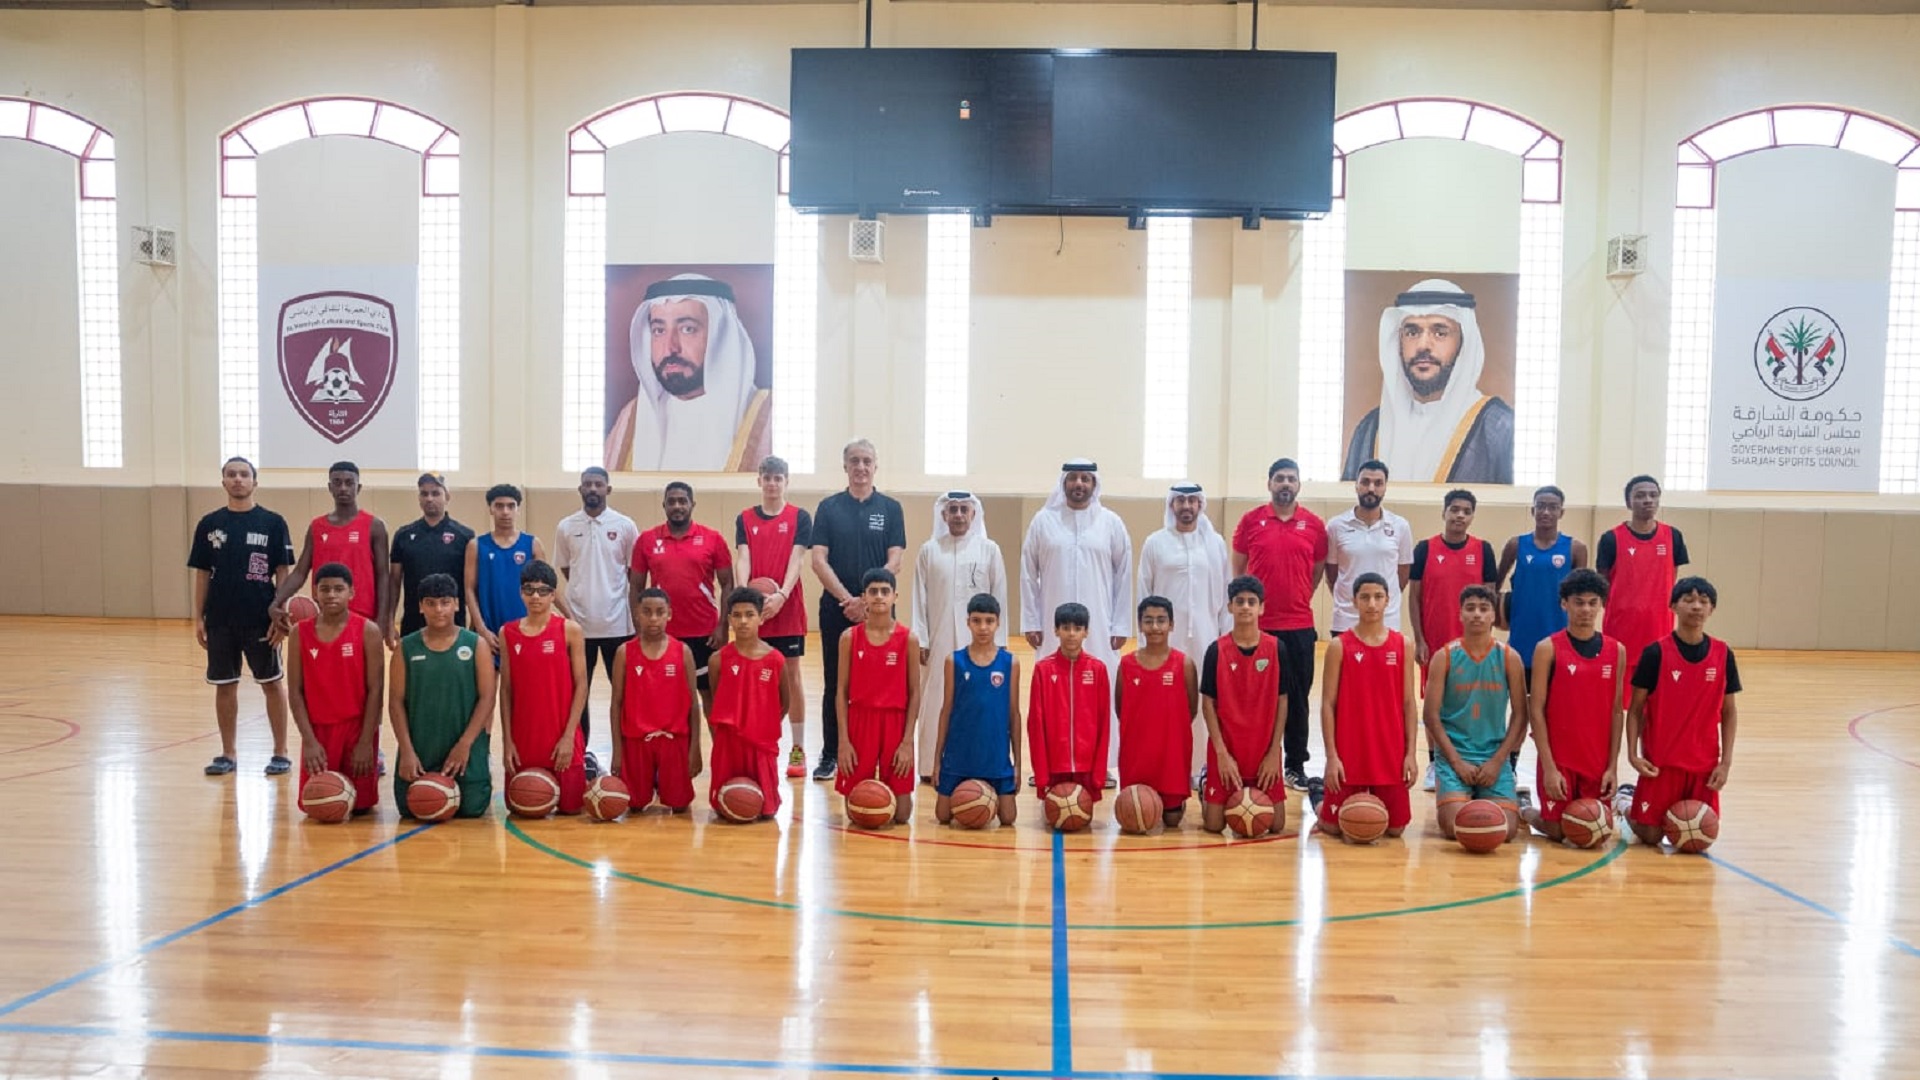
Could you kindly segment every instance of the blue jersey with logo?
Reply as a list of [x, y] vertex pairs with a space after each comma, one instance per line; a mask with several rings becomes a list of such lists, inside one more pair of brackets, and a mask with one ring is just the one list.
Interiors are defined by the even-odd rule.
[[1530, 671], [1535, 647], [1542, 640], [1566, 628], [1568, 619], [1559, 599], [1558, 587], [1572, 568], [1571, 537], [1562, 533], [1550, 548], [1538, 548], [1532, 533], [1517, 537], [1508, 619], [1510, 645], [1518, 653], [1524, 668]]
[[1008, 650], [1001, 647], [989, 665], [975, 665], [963, 647], [952, 655], [954, 669], [952, 707], [940, 763], [942, 786], [965, 778], [992, 781], [1011, 779], [1014, 774], [1011, 755], [1012, 656]]
[[496, 633], [508, 622], [523, 618], [527, 612], [520, 590], [520, 575], [522, 568], [533, 560], [533, 535], [522, 532], [511, 547], [500, 547], [489, 531], [476, 536], [476, 579], [474, 586], [482, 620], [488, 629]]

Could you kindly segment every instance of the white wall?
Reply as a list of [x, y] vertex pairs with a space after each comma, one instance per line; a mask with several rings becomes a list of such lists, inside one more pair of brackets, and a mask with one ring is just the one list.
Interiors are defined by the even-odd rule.
[[74, 159], [58, 151], [17, 140], [0, 140], [0, 171], [8, 196], [0, 202], [0, 232], [11, 255], [0, 257], [0, 368], [11, 415], [0, 427], [0, 471], [21, 478], [57, 477], [63, 467], [79, 463], [81, 453], [78, 300], [77, 170]]
[[[720, 90], [783, 105], [790, 47], [859, 44], [861, 11], [853, 5], [675, 6], [377, 11], [0, 12], [0, 93], [35, 95], [113, 129], [121, 156], [121, 222], [178, 225], [185, 246], [180, 268], [159, 274], [128, 262], [124, 277], [128, 463], [123, 470], [81, 470], [77, 451], [13, 477], [137, 485], [177, 483], [210, 472], [217, 457], [214, 144], [220, 132], [257, 111], [307, 95], [349, 93], [394, 99], [454, 126], [463, 140], [463, 485], [499, 478], [558, 484], [560, 272], [566, 129], [631, 97], [677, 90]], [[1829, 101], [1920, 123], [1920, 83], [1910, 76], [1920, 17], [1801, 18], [1577, 13], [1439, 12], [1289, 7], [1264, 13], [1261, 45], [1339, 51], [1341, 110], [1412, 94], [1485, 100], [1530, 118], [1566, 140], [1566, 247], [1560, 454], [1561, 480], [1577, 501], [1613, 502], [1619, 475], [1660, 466], [1664, 440], [1665, 286], [1676, 140], [1732, 112], [1792, 101]], [[1060, 225], [1048, 219], [1004, 219], [976, 234], [972, 451], [978, 488], [1041, 494], [1061, 453], [1084, 452], [1135, 467], [1143, 418], [1139, 294], [1145, 238], [1112, 222], [1067, 222], [1060, 255]], [[1196, 228], [1190, 471], [1213, 491], [1257, 498], [1267, 460], [1291, 449], [1299, 301], [1297, 228], [1271, 223], [1255, 234], [1210, 221]], [[822, 231], [819, 443], [822, 485], [833, 479], [839, 442], [857, 430], [881, 441], [889, 481], [905, 489], [938, 486], [920, 470], [923, 234], [916, 220], [893, 219], [886, 266], [857, 266], [845, 260], [845, 219], [824, 219]], [[701, 257], [764, 261], [770, 234], [762, 150], [718, 137], [675, 135], [614, 151], [610, 255], [664, 261], [709, 242]], [[1350, 265], [1404, 263], [1390, 247], [1417, 221], [1445, 221], [1433, 238], [1502, 263], [1513, 231], [1511, 161], [1494, 152], [1421, 143], [1377, 148], [1354, 156]], [[880, 3], [874, 14], [876, 44], [1244, 47], [1247, 11], [1182, 5]], [[1651, 234], [1654, 272], [1621, 285], [1600, 276], [1606, 237], [1631, 231]], [[24, 181], [42, 200], [56, 180], [35, 166]], [[1774, 505], [1763, 498], [1700, 498], [1700, 505]], [[1430, 181], [1409, 191], [1390, 186], [1409, 172]], [[1830, 63], [1781, 63], [1783, 56], [1820, 56]]]

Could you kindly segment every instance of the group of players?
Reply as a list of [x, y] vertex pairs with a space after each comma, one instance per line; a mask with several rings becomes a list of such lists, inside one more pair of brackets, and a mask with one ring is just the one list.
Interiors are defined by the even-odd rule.
[[[1441, 833], [1468, 799], [1488, 798], [1508, 813], [1510, 839], [1525, 825], [1558, 839], [1560, 814], [1573, 799], [1614, 797], [1642, 840], [1657, 845], [1667, 805], [1684, 798], [1716, 805], [1731, 757], [1739, 681], [1730, 650], [1703, 632], [1717, 595], [1703, 578], [1675, 579], [1687, 556], [1679, 532], [1658, 521], [1659, 483], [1637, 476], [1625, 489], [1632, 518], [1599, 538], [1599, 572], [1585, 568], [1586, 546], [1558, 531], [1565, 496], [1551, 486], [1534, 493], [1534, 532], [1511, 539], [1500, 556], [1469, 532], [1477, 502], [1463, 489], [1445, 495], [1442, 533], [1415, 545], [1407, 521], [1385, 508], [1386, 467], [1371, 461], [1359, 470], [1356, 506], [1327, 524], [1298, 503], [1298, 466], [1283, 458], [1268, 471], [1271, 502], [1248, 512], [1236, 530], [1227, 586], [1147, 594], [1131, 612], [1139, 646], [1111, 663], [1097, 654], [1109, 627], [1077, 599], [1053, 605], [1050, 639], [1028, 675], [1003, 645], [1004, 567], [968, 570], [946, 616], [961, 632], [930, 631], [925, 590], [917, 588], [914, 628], [894, 617], [904, 534], [898, 503], [873, 489], [874, 449], [858, 439], [842, 454], [850, 484], [811, 515], [785, 501], [786, 464], [770, 457], [759, 471], [762, 501], [735, 520], [735, 545], [695, 521], [691, 486], [667, 486], [664, 523], [645, 532], [607, 504], [609, 476], [597, 468], [581, 474], [582, 509], [559, 523], [554, 556], [517, 525], [522, 495], [508, 484], [486, 492], [492, 531], [479, 536], [446, 515], [446, 481], [431, 472], [418, 480], [422, 518], [393, 532], [359, 505], [359, 470], [345, 461], [328, 471], [334, 510], [311, 521], [298, 559], [285, 520], [254, 503], [254, 466], [239, 457], [222, 466], [227, 505], [198, 523], [189, 562], [223, 745], [208, 774], [232, 773], [241, 661], [264, 688], [276, 745], [266, 772], [288, 773], [287, 712], [302, 738], [301, 776], [332, 769], [353, 778], [357, 812], [376, 805], [382, 706], [395, 729], [395, 800], [405, 814], [407, 785], [429, 770], [458, 780], [462, 817], [483, 815], [491, 800], [490, 727], [497, 697], [506, 774], [538, 764], [560, 780], [560, 812], [577, 813], [599, 762], [586, 750], [593, 670], [604, 664], [612, 686], [612, 770], [628, 783], [635, 804], [688, 810], [699, 774], [754, 779], [770, 816], [779, 808], [782, 722], [793, 726], [786, 776], [804, 776], [804, 707], [797, 663], [808, 629], [800, 576], [809, 561], [821, 586], [825, 729], [817, 779], [885, 781], [906, 821], [918, 783], [932, 783], [943, 824], [958, 782], [979, 779], [997, 791], [999, 820], [1012, 823], [1021, 772], [1039, 786], [1145, 784], [1160, 793], [1166, 827], [1177, 827], [1196, 789], [1205, 829], [1223, 830], [1226, 804], [1245, 785], [1265, 790], [1284, 829], [1286, 787], [1307, 790], [1323, 831], [1339, 834], [1339, 807], [1358, 791], [1381, 798], [1394, 836], [1410, 822], [1417, 727], [1424, 717]], [[1321, 778], [1306, 779], [1306, 695], [1313, 683], [1311, 594], [1325, 581], [1335, 597], [1334, 635], [1323, 662], [1320, 720], [1327, 759]], [[1194, 484], [1170, 491], [1167, 533], [1219, 547], [1200, 561], [1226, 565], [1224, 540], [1195, 526]], [[959, 491], [939, 500], [947, 548], [977, 534], [978, 499]], [[1536, 744], [1541, 808], [1515, 780], [1518, 750], [1530, 733]], [[1092, 465], [1064, 465], [1061, 512], [1074, 513], [1073, 490], [1098, 492]], [[318, 615], [294, 621], [286, 608], [310, 577]], [[1614, 783], [1623, 737], [1639, 786]], [[1402, 589], [1412, 610], [1410, 641], [1399, 632]], [[1141, 593], [1154, 584], [1143, 552]]]

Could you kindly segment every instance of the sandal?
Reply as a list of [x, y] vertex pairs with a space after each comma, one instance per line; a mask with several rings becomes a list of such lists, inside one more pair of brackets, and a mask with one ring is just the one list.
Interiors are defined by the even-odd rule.
[[265, 775], [276, 776], [288, 773], [292, 767], [291, 759], [283, 755], [273, 755], [264, 769]]
[[220, 776], [233, 773], [237, 767], [234, 759], [225, 755], [218, 755], [204, 767], [204, 774], [210, 776]]

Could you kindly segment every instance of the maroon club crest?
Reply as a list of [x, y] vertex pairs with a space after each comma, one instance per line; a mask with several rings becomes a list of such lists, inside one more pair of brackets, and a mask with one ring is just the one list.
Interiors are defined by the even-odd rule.
[[278, 341], [280, 379], [291, 403], [312, 428], [335, 444], [344, 442], [371, 421], [385, 403], [396, 376], [396, 315], [392, 303], [363, 293], [325, 292], [295, 297], [282, 305], [279, 316]]

